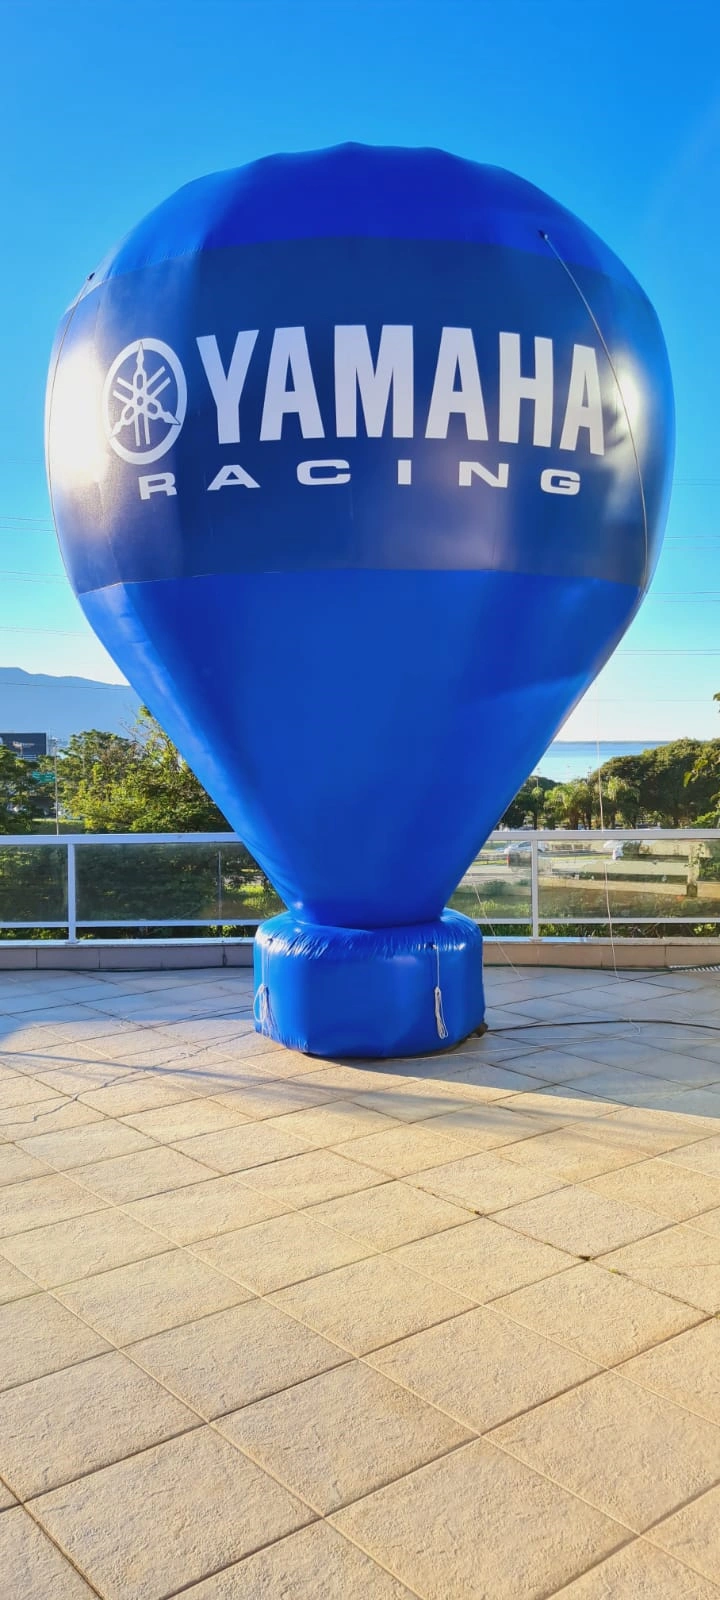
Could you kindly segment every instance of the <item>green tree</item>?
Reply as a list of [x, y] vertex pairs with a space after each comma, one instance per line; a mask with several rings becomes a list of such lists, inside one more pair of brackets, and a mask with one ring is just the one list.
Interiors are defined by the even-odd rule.
[[554, 786], [545, 797], [545, 810], [553, 826], [574, 829], [582, 826], [589, 829], [592, 825], [594, 812], [597, 805], [597, 790], [589, 780], [575, 780], [564, 784]]
[[540, 827], [543, 823], [546, 797], [554, 786], [552, 780], [538, 775], [532, 775], [522, 786], [500, 820], [500, 825], [507, 828]]
[[[630, 828], [637, 827], [640, 808], [638, 785], [627, 779], [614, 774], [603, 782], [601, 768], [602, 819], [606, 829], [624, 825]], [[598, 792], [598, 816], [600, 813], [600, 792]]]
[[0, 744], [0, 834], [31, 833], [36, 830], [38, 821], [52, 814], [54, 806], [54, 794], [50, 786], [46, 784], [39, 764], [22, 757], [6, 746]]
[[229, 824], [157, 722], [143, 709], [128, 739], [95, 730], [73, 737], [58, 762], [58, 783], [63, 814], [81, 822], [89, 832], [211, 832], [228, 830]]
[[[80, 921], [153, 926], [153, 918], [190, 922], [206, 918], [220, 925], [245, 922], [281, 910], [281, 903], [264, 875], [243, 845], [230, 841], [226, 844], [177, 845], [156, 843], [107, 847], [85, 843], [76, 855], [78, 913]], [[58, 783], [63, 815], [83, 824], [89, 833], [179, 833], [230, 832], [228, 823], [161, 728], [145, 709], [127, 738], [94, 730], [72, 738], [58, 762]]]
[[[593, 783], [601, 782], [604, 798], [611, 780], [617, 778], [629, 785], [618, 808], [629, 825], [636, 826], [640, 821], [670, 828], [679, 828], [698, 825], [713, 802], [720, 785], [720, 741], [702, 741], [686, 738], [633, 755], [612, 758], [590, 777]], [[635, 790], [638, 799], [634, 805], [630, 797], [630, 790]]]

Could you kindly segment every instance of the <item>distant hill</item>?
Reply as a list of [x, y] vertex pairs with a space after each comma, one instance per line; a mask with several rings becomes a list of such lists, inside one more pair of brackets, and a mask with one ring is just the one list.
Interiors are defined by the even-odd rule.
[[17, 668], [0, 667], [0, 727], [21, 731], [29, 730], [46, 732], [64, 743], [73, 734], [93, 728], [123, 735], [134, 722], [140, 702], [129, 686], [109, 684], [79, 677], [66, 677], [29, 673]]

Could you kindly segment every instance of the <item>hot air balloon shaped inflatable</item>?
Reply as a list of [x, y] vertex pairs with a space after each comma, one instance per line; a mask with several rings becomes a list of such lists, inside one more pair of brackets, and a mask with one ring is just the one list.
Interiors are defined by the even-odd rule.
[[443, 1050], [481, 1026], [483, 1015], [481, 936], [474, 922], [443, 908], [498, 817], [626, 630], [652, 577], [666, 512], [674, 414], [666, 350], [652, 305], [620, 260], [572, 214], [523, 179], [439, 151], [352, 146], [274, 157], [190, 183], [148, 215], [88, 279], [59, 329], [48, 382], [48, 466], [54, 513], [67, 570], [90, 624], [278, 889], [288, 910], [261, 927], [256, 942], [256, 1026], [309, 1054], [377, 1058]]

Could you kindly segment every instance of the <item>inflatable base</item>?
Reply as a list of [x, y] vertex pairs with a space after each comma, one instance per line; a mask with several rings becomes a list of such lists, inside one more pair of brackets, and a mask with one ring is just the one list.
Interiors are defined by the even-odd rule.
[[449, 1049], [483, 1026], [482, 936], [476, 924], [460, 914], [447, 910], [440, 918], [423, 924], [363, 930], [311, 924], [287, 912], [260, 925], [255, 942], [255, 989], [254, 1012], [256, 1030], [294, 1050], [326, 1058], [386, 1058], [425, 1055]]

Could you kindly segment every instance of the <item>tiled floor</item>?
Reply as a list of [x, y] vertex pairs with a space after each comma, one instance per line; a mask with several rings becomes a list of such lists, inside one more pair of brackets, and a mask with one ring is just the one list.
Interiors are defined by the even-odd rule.
[[487, 976], [490, 1033], [445, 1056], [378, 1065], [319, 1062], [279, 1048], [253, 1032], [250, 975], [244, 971], [93, 974], [0, 973], [0, 1600], [362, 1600], [720, 1600], [720, 980], [710, 973], [611, 977], [602, 972], [491, 968]]

